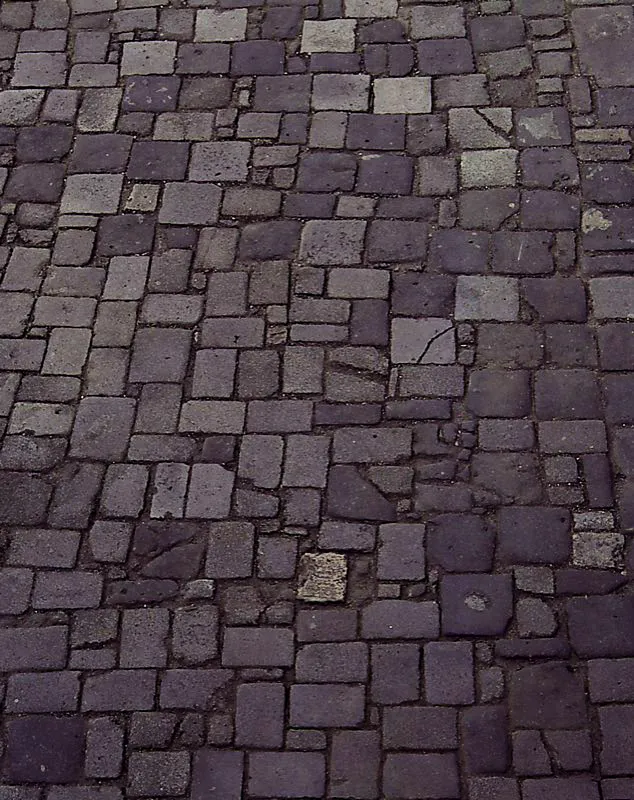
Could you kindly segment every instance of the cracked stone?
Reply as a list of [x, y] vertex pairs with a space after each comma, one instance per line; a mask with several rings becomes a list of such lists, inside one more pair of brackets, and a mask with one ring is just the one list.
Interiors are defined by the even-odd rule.
[[391, 340], [391, 359], [393, 363], [442, 364], [450, 364], [455, 362], [455, 336], [451, 320], [435, 318], [420, 319], [406, 318], [397, 318], [392, 321]]

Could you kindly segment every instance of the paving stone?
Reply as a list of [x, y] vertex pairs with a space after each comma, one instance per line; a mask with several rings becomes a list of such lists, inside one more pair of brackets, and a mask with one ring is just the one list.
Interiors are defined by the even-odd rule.
[[383, 776], [383, 786], [386, 794], [408, 798], [419, 798], [424, 796], [436, 798], [456, 798], [460, 796], [457, 767], [454, 755], [449, 753], [437, 754], [413, 754], [391, 754], [387, 756]]
[[227, 517], [229, 513], [231, 498], [235, 477], [233, 473], [217, 464], [199, 464], [192, 467], [188, 496], [185, 514], [189, 517], [197, 517], [207, 519], [217, 519]]
[[225, 628], [225, 635], [222, 653], [222, 660], [223, 666], [256, 666], [267, 667], [292, 665], [294, 658], [293, 649], [293, 633], [290, 629], [276, 628], [230, 628]]
[[428, 525], [426, 550], [431, 563], [436, 564], [451, 572], [463, 572], [468, 568], [472, 571], [487, 571], [491, 566], [493, 558], [494, 531], [475, 515], [448, 514], [433, 518]]
[[192, 773], [192, 799], [201, 800], [205, 797], [210, 797], [219, 800], [221, 796], [231, 800], [238, 800], [242, 789], [244, 766], [244, 754], [239, 751], [214, 749], [201, 749], [194, 755]]
[[306, 20], [302, 28], [301, 51], [309, 53], [353, 52], [355, 45], [355, 34], [356, 22], [352, 20], [330, 20], [320, 21]]
[[424, 652], [424, 668], [426, 700], [433, 705], [468, 705], [474, 702], [475, 698], [473, 675], [473, 655], [471, 646], [468, 642], [452, 643], [431, 642], [425, 645]]
[[634, 77], [629, 66], [621, 61], [621, 55], [626, 52], [628, 34], [634, 26], [634, 17], [629, 8], [610, 10], [598, 8], [576, 9], [572, 19], [573, 28], [578, 42], [580, 60], [584, 74], [595, 76], [600, 87], [607, 87], [621, 85], [631, 85]]
[[529, 413], [530, 405], [530, 390], [528, 373], [520, 370], [509, 372], [492, 369], [485, 369], [472, 372], [469, 383], [467, 398], [467, 404], [470, 411], [479, 416], [507, 417], [522, 417]]
[[426, 77], [419, 78], [378, 78], [374, 80], [373, 88], [374, 92], [374, 105], [373, 109], [375, 114], [425, 114], [431, 112], [431, 79]]
[[506, 710], [504, 706], [491, 705], [481, 707], [475, 706], [462, 711], [460, 730], [462, 737], [462, 747], [468, 773], [473, 774], [500, 773], [505, 772], [508, 766], [508, 754], [509, 746], [507, 728]]
[[57, 202], [62, 193], [63, 173], [63, 165], [51, 163], [52, 164], [22, 164], [14, 167], [7, 182], [4, 194], [6, 200], [14, 202], [25, 201], [39, 203], [50, 203]]
[[5, 774], [8, 779], [23, 783], [40, 782], [49, 783], [69, 783], [79, 780], [82, 774], [85, 730], [85, 721], [77, 716], [62, 718], [39, 716], [26, 716], [12, 721], [7, 725], [7, 747], [5, 767]]
[[562, 663], [551, 663], [523, 668], [512, 675], [510, 691], [510, 711], [513, 725], [518, 727], [541, 728], [574, 728], [584, 724], [586, 720], [586, 713], [581, 678]]
[[63, 86], [65, 82], [67, 69], [66, 64], [66, 54], [60, 53], [36, 52], [38, 53], [18, 53], [15, 58], [14, 67], [14, 74], [11, 82], [11, 86], [24, 87], [38, 87]]
[[464, 634], [475, 635], [502, 635], [512, 615], [512, 590], [510, 576], [502, 575], [447, 575], [441, 581], [441, 602], [443, 609], [442, 628], [444, 633], [450, 635]]
[[304, 554], [300, 560], [299, 567], [300, 572], [298, 592], [298, 596], [301, 600], [316, 602], [331, 602], [343, 600], [346, 592], [347, 564], [345, 556], [334, 553], [319, 553], [317, 554]]
[[123, 398], [99, 398], [95, 397], [82, 400], [79, 406], [71, 439], [71, 455], [80, 458], [93, 458], [107, 460], [115, 460], [123, 457], [131, 431], [135, 405], [134, 400]]
[[517, 281], [511, 278], [470, 276], [459, 276], [456, 285], [456, 319], [489, 319], [501, 321], [512, 321], [518, 319], [519, 307], [518, 287]]
[[368, 111], [370, 79], [368, 75], [342, 75], [334, 74], [317, 74], [313, 80], [312, 107], [317, 110]]
[[629, 597], [598, 597], [574, 598], [568, 601], [568, 609], [571, 643], [575, 651], [584, 656], [594, 658], [608, 656], [614, 657], [629, 656], [634, 652], [634, 631], [631, 624], [631, 603]]
[[430, 39], [419, 42], [417, 49], [419, 69], [427, 75], [441, 75], [466, 73], [474, 71], [473, 53], [471, 45], [467, 39]]
[[353, 220], [349, 221], [311, 220], [304, 225], [300, 248], [300, 255], [308, 264], [323, 265], [353, 264], [361, 262], [361, 253], [366, 225], [365, 222]]
[[159, 752], [140, 752], [132, 753], [130, 757], [130, 771], [127, 783], [127, 792], [130, 797], [146, 796], [150, 793], [158, 792], [160, 796], [170, 793], [182, 794], [189, 782], [190, 770], [189, 754], [183, 751], [169, 753]]
[[[257, 796], [268, 797], [322, 797], [325, 787], [325, 764], [324, 755], [317, 753], [287, 752], [256, 752], [250, 757], [248, 786], [249, 792]], [[280, 780], [284, 781], [284, 787], [280, 793]]]
[[568, 116], [564, 109], [557, 108], [553, 109], [523, 109], [518, 111], [516, 125], [519, 146], [530, 147], [534, 146], [543, 147], [557, 145], [569, 145], [571, 141], [570, 125]]
[[485, 0], [472, 14], [458, 3], [398, 6], [396, 0], [348, 0], [291, 6], [154, 0], [20, 0], [0, 7], [0, 59], [10, 88], [0, 91], [0, 237], [0, 446], [1, 656], [5, 708], [2, 800], [119, 800], [129, 797], [257, 798], [421, 798], [617, 800], [634, 797], [631, 775], [633, 616], [627, 582], [634, 517], [634, 466], [630, 374], [634, 367], [630, 142], [634, 102], [628, 45], [634, 18], [629, 6], [577, 3], [568, 16], [561, 0]]
[[457, 746], [457, 714], [454, 709], [438, 707], [414, 706], [407, 706], [399, 708], [385, 708], [383, 714], [383, 737], [387, 749], [397, 749], [406, 748], [412, 745], [417, 749], [423, 749], [427, 750], [453, 748]]
[[365, 193], [382, 194], [407, 194], [411, 190], [414, 174], [413, 162], [411, 158], [395, 155], [385, 154], [377, 155], [363, 156], [360, 161], [356, 187], [357, 191]]
[[195, 41], [211, 41], [216, 42], [229, 41], [238, 41], [246, 38], [247, 16], [246, 9], [219, 10], [211, 9], [204, 9], [196, 11], [196, 18]]

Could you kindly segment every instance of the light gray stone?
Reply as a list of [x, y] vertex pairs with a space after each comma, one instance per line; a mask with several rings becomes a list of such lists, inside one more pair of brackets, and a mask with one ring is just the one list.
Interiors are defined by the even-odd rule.
[[334, 602], [343, 601], [345, 597], [347, 574], [347, 561], [346, 556], [342, 554], [329, 552], [330, 553], [306, 553], [300, 558], [299, 571], [298, 598], [308, 602]]
[[414, 39], [428, 39], [465, 37], [466, 33], [463, 8], [458, 5], [421, 5], [412, 7], [411, 12], [411, 34]]
[[70, 432], [74, 416], [72, 407], [60, 404], [48, 403], [29, 403], [17, 402], [14, 407], [9, 421], [8, 434], [23, 434], [30, 433], [36, 436], [65, 436]]
[[125, 209], [134, 211], [149, 212], [154, 211], [157, 205], [159, 193], [159, 186], [152, 184], [135, 184], [132, 189], [128, 198], [125, 204]]
[[432, 108], [431, 77], [405, 77], [403, 78], [375, 78], [374, 83], [374, 114], [423, 114], [430, 113]]
[[231, 434], [242, 433], [244, 424], [245, 410], [245, 403], [237, 401], [192, 400], [183, 404], [179, 426], [180, 432], [199, 433], [214, 433]]
[[572, 536], [573, 556], [573, 562], [574, 566], [602, 569], [622, 569], [623, 565], [624, 543], [623, 535], [615, 531], [575, 531]]
[[344, 4], [346, 17], [365, 18], [377, 19], [393, 17], [397, 16], [398, 4], [397, 0], [345, 0]]
[[450, 364], [455, 362], [455, 336], [451, 320], [438, 318], [424, 318], [420, 319], [399, 317], [392, 320], [391, 343], [391, 359], [393, 363], [412, 364]]
[[557, 626], [555, 615], [548, 605], [543, 600], [536, 598], [522, 598], [517, 602], [516, 609], [516, 616], [518, 627], [518, 632], [521, 637], [538, 636], [550, 636], [555, 633]]
[[516, 182], [516, 175], [518, 150], [508, 149], [476, 150], [463, 152], [461, 156], [461, 175], [462, 185], [467, 188], [497, 186], [514, 186]]
[[102, 88], [100, 89], [87, 89], [84, 93], [77, 120], [78, 129], [83, 132], [105, 132], [114, 130], [119, 110], [119, 105], [122, 95], [122, 88]]
[[364, 298], [387, 298], [389, 293], [390, 273], [386, 270], [359, 268], [335, 268], [329, 271], [328, 282], [328, 297], [349, 299]]
[[214, 115], [210, 112], [181, 111], [177, 112], [166, 112], [159, 115], [156, 122], [153, 139], [158, 140], [179, 141], [183, 140], [196, 141], [207, 141], [212, 138], [214, 126]]
[[18, 53], [15, 59], [13, 77], [10, 84], [14, 87], [43, 87], [64, 86], [66, 79], [66, 57], [64, 53], [57, 53], [40, 52], [36, 53]]
[[162, 463], [157, 465], [155, 474], [150, 516], [154, 518], [181, 518], [183, 514], [189, 474], [189, 468], [187, 464], [171, 463]]
[[330, 20], [306, 20], [303, 25], [301, 44], [301, 52], [310, 53], [333, 52], [353, 52], [355, 48], [355, 37], [356, 21], [352, 20], [334, 19]]
[[103, 293], [102, 298], [112, 300], [140, 300], [144, 293], [149, 264], [149, 257], [143, 256], [116, 256], [111, 259], [107, 272], [107, 278]]
[[475, 319], [505, 321], [513, 321], [519, 318], [519, 291], [517, 279], [497, 276], [458, 276], [456, 288], [456, 301], [455, 318], [463, 320], [468, 319]]
[[176, 54], [176, 41], [142, 41], [140, 42], [125, 42], [123, 46], [123, 52], [120, 69], [122, 75], [136, 75], [169, 74], [173, 73]]
[[246, 38], [247, 8], [239, 8], [228, 10], [203, 9], [196, 12], [195, 42], [224, 42], [239, 41]]
[[612, 276], [608, 277], [601, 277], [590, 280], [590, 289], [594, 316], [598, 319], [605, 319], [622, 318], [629, 319], [634, 318], [634, 277], [626, 276]]
[[35, 122], [45, 94], [43, 89], [26, 89], [24, 90], [8, 90], [0, 91], [0, 124], [5, 125], [27, 125]]
[[186, 511], [186, 517], [209, 519], [222, 519], [228, 517], [231, 504], [231, 498], [235, 477], [234, 473], [217, 464], [193, 464], [191, 471], [191, 478], [189, 487]]
[[512, 127], [512, 112], [510, 108], [456, 108], [449, 110], [449, 130], [450, 138], [455, 144], [464, 149], [496, 149], [508, 147], [510, 134]]
[[115, 214], [118, 208], [123, 182], [123, 174], [77, 174], [68, 176], [61, 201], [61, 213], [94, 214]]

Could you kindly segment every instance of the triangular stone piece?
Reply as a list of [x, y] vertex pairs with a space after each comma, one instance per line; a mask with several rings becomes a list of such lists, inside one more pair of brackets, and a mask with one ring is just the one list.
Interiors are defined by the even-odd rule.
[[362, 478], [356, 467], [340, 465], [331, 467], [327, 491], [327, 506], [329, 515], [348, 519], [383, 521], [387, 522], [396, 520], [396, 507], [382, 495], [374, 485]]

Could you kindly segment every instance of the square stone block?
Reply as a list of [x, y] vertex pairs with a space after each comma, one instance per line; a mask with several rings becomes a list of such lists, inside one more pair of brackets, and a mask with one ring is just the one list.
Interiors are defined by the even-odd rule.
[[176, 53], [176, 41], [148, 41], [144, 42], [124, 42], [121, 66], [121, 75], [146, 75], [169, 74], [173, 73]]
[[438, 318], [397, 318], [392, 321], [391, 344], [391, 359], [393, 363], [422, 364], [450, 364], [455, 362], [455, 337], [451, 320]]
[[461, 173], [462, 185], [466, 187], [511, 186], [516, 185], [516, 175], [518, 151], [513, 149], [494, 149], [490, 150], [477, 150], [464, 152], [461, 157]]
[[312, 107], [317, 110], [368, 111], [370, 80], [369, 75], [339, 74], [325, 74], [316, 75], [313, 80]]
[[519, 316], [519, 291], [517, 279], [494, 276], [458, 276], [456, 287], [456, 302], [455, 319], [475, 319], [505, 321], [516, 321]]
[[431, 77], [408, 77], [406, 78], [378, 78], [374, 80], [374, 114], [426, 114], [432, 111]]
[[202, 42], [225, 42], [240, 41], [246, 39], [247, 13], [246, 7], [228, 10], [204, 9], [199, 10], [196, 16], [195, 41]]
[[311, 220], [305, 224], [300, 247], [300, 258], [309, 264], [322, 265], [342, 265], [359, 263], [361, 259], [366, 222], [358, 220], [335, 221], [327, 220]]
[[113, 214], [117, 212], [123, 181], [123, 174], [78, 174], [68, 176], [61, 201], [61, 214]]
[[308, 20], [304, 22], [301, 43], [301, 52], [310, 53], [320, 53], [325, 52], [334, 53], [353, 52], [355, 48], [355, 35], [356, 21], [335, 19], [322, 21]]

